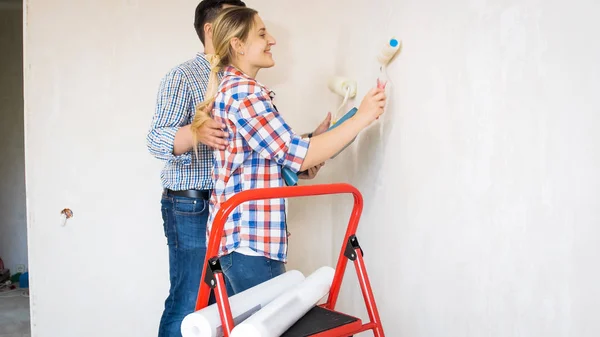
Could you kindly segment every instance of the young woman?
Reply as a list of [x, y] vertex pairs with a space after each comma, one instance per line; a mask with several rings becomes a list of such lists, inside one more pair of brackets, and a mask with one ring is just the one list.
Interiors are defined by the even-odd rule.
[[[384, 90], [374, 88], [366, 94], [355, 116], [331, 131], [303, 139], [288, 126], [272, 102], [273, 95], [269, 89], [255, 79], [260, 69], [274, 67], [272, 48], [276, 42], [255, 10], [244, 7], [227, 9], [217, 18], [213, 26], [212, 36], [215, 52], [211, 59], [212, 72], [205, 102], [198, 106], [192, 129], [196, 129], [212, 117], [205, 111], [211, 111], [214, 118], [225, 125], [229, 134], [229, 143], [226, 150], [214, 150], [214, 188], [210, 202], [210, 215], [207, 225], [209, 233], [215, 213], [228, 198], [241, 191], [258, 188], [285, 186], [281, 173], [281, 167], [287, 167], [295, 172], [304, 171], [318, 166], [339, 151], [361, 131], [382, 114], [386, 99]], [[285, 203], [283, 199], [272, 199], [244, 203], [231, 213], [225, 225], [220, 250], [220, 261], [228, 284], [238, 293], [285, 272], [284, 264], [287, 260], [287, 231], [285, 215]], [[223, 76], [219, 86], [218, 75], [221, 71]]]

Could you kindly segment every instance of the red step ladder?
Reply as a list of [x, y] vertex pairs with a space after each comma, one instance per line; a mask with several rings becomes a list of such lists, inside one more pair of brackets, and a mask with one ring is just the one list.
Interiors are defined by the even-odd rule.
[[[254, 189], [238, 193], [225, 202], [215, 215], [209, 239], [207, 252], [204, 263], [203, 280], [200, 284], [196, 305], [196, 311], [207, 307], [211, 290], [214, 290], [225, 337], [229, 337], [234, 325], [223, 275], [218, 258], [218, 252], [225, 222], [231, 212], [239, 205], [247, 201], [338, 194], [352, 194], [354, 198], [354, 205], [342, 245], [327, 302], [322, 305], [316, 306], [289, 329], [281, 337], [347, 337], [362, 332], [372, 330], [374, 337], [385, 337], [363, 257], [363, 252], [356, 237], [356, 232], [363, 207], [363, 201], [361, 193], [351, 185], [342, 183], [317, 185]], [[335, 311], [335, 307], [348, 261], [353, 260], [364, 299], [370, 322], [364, 323], [358, 318]]]

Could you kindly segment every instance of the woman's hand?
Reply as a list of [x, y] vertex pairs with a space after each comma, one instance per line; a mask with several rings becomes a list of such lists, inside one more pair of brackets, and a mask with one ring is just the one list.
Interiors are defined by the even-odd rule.
[[313, 136], [316, 136], [323, 133], [327, 131], [331, 124], [331, 119], [332, 117], [331, 112], [328, 112], [328, 113], [323, 121], [313, 132]]
[[365, 95], [361, 103], [357, 112], [356, 117], [358, 118], [367, 126], [377, 119], [383, 113], [386, 102], [386, 97], [384, 89], [377, 88], [373, 88]]
[[308, 179], [306, 180], [312, 179], [316, 176], [321, 167], [325, 165], [324, 161], [323, 163], [320, 164], [310, 168], [305, 171], [304, 171], [300, 173], [299, 171], [298, 178], [301, 179]]

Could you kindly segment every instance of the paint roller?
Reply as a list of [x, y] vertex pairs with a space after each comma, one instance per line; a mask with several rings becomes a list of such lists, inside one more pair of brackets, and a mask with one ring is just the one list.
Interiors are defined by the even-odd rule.
[[377, 56], [377, 59], [381, 66], [380, 69], [380, 75], [377, 80], [377, 84], [378, 88], [385, 89], [389, 81], [389, 78], [387, 72], [387, 67], [400, 50], [402, 45], [402, 41], [392, 36], [388, 41]]
[[357, 90], [357, 82], [340, 76], [333, 76], [328, 82], [328, 86], [331, 91], [343, 97], [343, 101], [333, 116], [332, 124], [336, 124], [339, 119], [339, 114], [345, 106], [349, 98], [355, 98]]
[[[299, 271], [295, 270], [291, 270], [276, 277], [230, 297], [229, 302], [232, 316], [234, 320], [234, 324], [239, 324], [268, 304], [279, 296], [289, 291], [304, 281], [306, 277]], [[198, 311], [188, 314], [183, 320], [181, 326], [181, 332], [183, 337], [220, 337], [224, 336], [221, 320], [217, 304], [213, 304]]]
[[[402, 46], [402, 41], [394, 37], [390, 38], [377, 56], [377, 60], [380, 64], [380, 73], [377, 79], [377, 87], [386, 91], [386, 95], [388, 98], [385, 109], [389, 103], [389, 95], [390, 81], [387, 71], [387, 67], [399, 52]], [[383, 127], [383, 124], [380, 125]]]
[[318, 269], [310, 275], [302, 282], [284, 293], [280, 295], [271, 302], [238, 325], [232, 330], [231, 337], [276, 337], [280, 336], [284, 333], [311, 309], [323, 298], [327, 295], [329, 291], [334, 278], [335, 270], [327, 265]]

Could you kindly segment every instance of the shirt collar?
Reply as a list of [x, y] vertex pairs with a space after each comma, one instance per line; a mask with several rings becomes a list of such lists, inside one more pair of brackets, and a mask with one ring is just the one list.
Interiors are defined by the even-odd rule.
[[206, 54], [202, 52], [197, 52], [196, 56], [196, 60], [200, 62], [204, 62], [208, 63], [208, 60], [206, 58]]
[[223, 72], [224, 77], [229, 76], [233, 76], [240, 77], [249, 81], [255, 82], [257, 85], [267, 92], [272, 99], [274, 99], [275, 95], [274, 91], [271, 90], [266, 86], [256, 80], [256, 79], [252, 78], [241, 71], [237, 68], [229, 65], [229, 66], [224, 67]]

